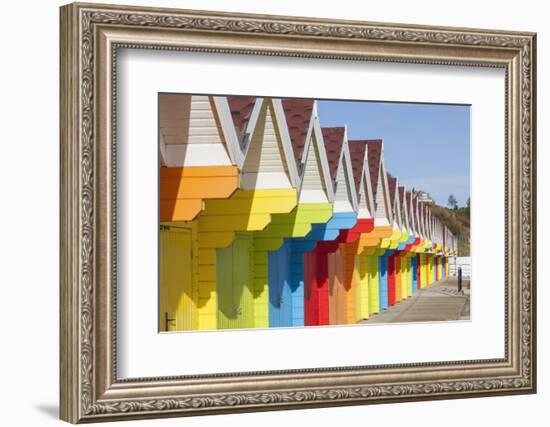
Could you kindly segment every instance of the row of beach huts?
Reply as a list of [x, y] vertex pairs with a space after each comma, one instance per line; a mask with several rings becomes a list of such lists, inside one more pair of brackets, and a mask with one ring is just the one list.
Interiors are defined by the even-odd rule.
[[411, 296], [418, 290], [446, 277], [449, 270], [448, 257], [456, 252], [457, 239], [431, 212], [428, 205], [419, 201], [414, 189], [408, 189], [385, 170], [383, 140], [348, 140], [346, 127], [321, 128], [315, 100], [248, 97], [159, 94], [159, 132], [160, 146], [159, 331], [170, 331], [309, 326], [357, 323]]

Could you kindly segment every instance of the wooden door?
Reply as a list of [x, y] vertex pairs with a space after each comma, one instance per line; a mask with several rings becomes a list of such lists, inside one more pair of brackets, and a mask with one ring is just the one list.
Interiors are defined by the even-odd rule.
[[319, 325], [319, 289], [316, 277], [316, 257], [314, 252], [312, 253], [303, 253], [304, 277], [304, 326], [315, 326]]
[[395, 280], [394, 278], [395, 290], [395, 302], [398, 303], [404, 298], [402, 285], [403, 287], [402, 266], [402, 259], [397, 251], [394, 255], [394, 274]]
[[418, 288], [418, 265], [417, 263], [418, 259], [418, 255], [413, 255], [411, 258], [411, 275], [412, 287], [411, 292], [414, 294]]
[[387, 261], [386, 263], [387, 269], [387, 290], [388, 306], [393, 306], [396, 301], [396, 285], [395, 256], [392, 252], [392, 254], [385, 257]]
[[356, 268], [354, 271], [354, 278], [356, 282], [356, 312], [357, 320], [366, 319], [369, 317], [369, 286], [368, 263], [368, 259], [366, 255], [355, 255], [355, 264]]
[[383, 255], [378, 257], [379, 267], [379, 306], [380, 310], [384, 310], [388, 308], [388, 274], [387, 265], [388, 255]]
[[191, 330], [196, 329], [196, 294], [193, 284], [193, 238], [191, 229], [171, 227], [161, 230], [159, 236], [159, 331], [172, 331]]
[[290, 244], [285, 242], [279, 250], [268, 254], [269, 312], [269, 327], [275, 327], [292, 326], [292, 298], [290, 286]]
[[235, 240], [229, 247], [217, 250], [217, 260], [216, 271], [218, 303], [218, 329], [231, 329], [250, 328], [254, 327], [254, 309], [252, 288], [253, 238], [249, 233], [237, 233]]
[[344, 271], [344, 256], [339, 249], [336, 253], [331, 253], [328, 255], [329, 265], [329, 314], [330, 324], [347, 324], [347, 319], [346, 313], [347, 307]]
[[380, 312], [380, 299], [379, 276], [379, 261], [377, 256], [373, 255], [367, 257], [368, 279], [368, 292], [369, 294], [368, 299], [369, 315]]

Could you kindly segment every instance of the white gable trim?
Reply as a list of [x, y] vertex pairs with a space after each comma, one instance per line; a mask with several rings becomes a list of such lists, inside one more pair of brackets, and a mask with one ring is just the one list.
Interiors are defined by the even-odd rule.
[[409, 234], [413, 235], [413, 231], [410, 218], [410, 206], [407, 202], [407, 190], [405, 186], [404, 188], [402, 205], [403, 207], [403, 212], [405, 228]]
[[386, 214], [386, 218], [389, 224], [393, 224], [394, 219], [393, 218], [393, 210], [391, 206], [389, 194], [389, 190], [387, 176], [383, 156], [383, 150], [382, 152], [380, 162], [379, 173], [379, 177], [378, 179], [382, 184], [383, 195], [385, 203]]
[[299, 188], [299, 176], [295, 158], [289, 133], [283, 106], [282, 105], [282, 99], [271, 99], [272, 104], [277, 123], [282, 140], [283, 149], [287, 166], [290, 175], [290, 180], [294, 188]]
[[227, 97], [223, 96], [214, 96], [214, 101], [226, 144], [229, 156], [233, 164], [237, 165], [238, 169], [242, 167], [244, 161], [244, 157], [233, 121]]
[[[314, 115], [315, 109], [312, 113], [308, 127], [304, 143], [304, 150], [303, 150], [301, 159], [299, 161], [301, 165], [305, 165], [307, 157], [307, 154], [309, 150], [312, 143], [312, 138], [314, 134], [314, 125], [315, 119]], [[300, 171], [303, 172], [302, 168]], [[285, 118], [286, 120], [286, 115]]]
[[422, 204], [423, 213], [422, 218], [422, 223], [423, 233], [426, 240], [429, 240], [429, 234], [427, 224], [428, 218], [427, 209], [424, 202]]
[[407, 202], [406, 189], [404, 186], [403, 195], [403, 199], [400, 200], [401, 204], [402, 225], [402, 229], [406, 231], [407, 233], [411, 234], [411, 229], [409, 221], [409, 217], [408, 213]]
[[250, 136], [244, 150], [244, 155], [243, 164], [249, 152], [253, 140], [253, 136], [257, 125], [260, 113], [264, 103], [270, 103], [273, 111], [275, 122], [281, 138], [281, 142], [283, 150], [282, 157], [289, 175], [289, 180], [293, 188], [298, 188], [299, 178], [295, 159], [292, 150], [290, 138], [282, 104], [281, 99], [263, 98], [257, 98], [247, 128], [247, 132]]
[[314, 101], [311, 124], [312, 133], [307, 141], [307, 145], [304, 149], [304, 153], [308, 147], [314, 141], [316, 142], [323, 176], [321, 177], [324, 181], [324, 186], [326, 189], [329, 202], [334, 202], [334, 186], [331, 179], [330, 170], [323, 137], [317, 110], [317, 101]]
[[395, 224], [399, 229], [403, 229], [403, 223], [401, 213], [401, 206], [399, 192], [399, 182], [397, 176], [396, 179], [395, 187], [394, 208], [394, 218]]
[[361, 180], [359, 185], [358, 200], [358, 217], [362, 219], [366, 218], [368, 219], [372, 218], [372, 215], [368, 205], [368, 203], [364, 180]]
[[254, 130], [256, 127], [261, 109], [263, 105], [263, 98], [256, 98], [254, 106], [251, 112], [251, 115], [246, 128], [246, 134], [248, 135], [247, 140], [242, 149], [243, 157], [243, 163], [251, 143]]
[[[312, 116], [306, 137], [307, 138], [304, 144], [304, 149], [300, 161], [301, 166], [300, 171], [299, 199], [300, 203], [331, 203], [333, 200], [333, 191], [328, 169], [328, 164], [323, 140], [319, 143], [314, 131], [314, 120]], [[316, 171], [311, 176], [311, 170], [309, 169], [314, 163]], [[307, 178], [308, 189], [304, 188], [306, 184], [306, 173], [309, 178]], [[312, 183], [319, 188], [315, 190], [311, 188]]]
[[409, 211], [409, 221], [411, 229], [412, 234], [417, 234], [415, 218], [414, 213], [415, 213], [414, 206], [414, 190], [413, 188], [410, 192], [411, 195], [408, 209]]
[[[353, 176], [353, 172], [351, 160], [351, 156], [349, 150], [349, 145], [347, 135], [347, 125], [344, 131], [344, 136], [341, 157], [345, 165], [345, 169], [349, 193], [352, 196], [350, 201], [354, 211], [357, 212], [358, 208], [357, 191], [358, 191], [355, 187], [355, 181]], [[344, 165], [341, 160], [339, 167]]]
[[375, 217], [375, 206], [372, 185], [370, 177], [370, 170], [368, 162], [368, 145], [366, 145], [365, 150], [365, 155], [363, 163], [363, 169], [362, 174], [361, 181], [365, 187], [368, 208], [370, 213], [373, 218]]
[[430, 210], [427, 205], [426, 208], [426, 235], [428, 236], [428, 240], [432, 240], [433, 241], [431, 222], [432, 222], [432, 216], [430, 212]]

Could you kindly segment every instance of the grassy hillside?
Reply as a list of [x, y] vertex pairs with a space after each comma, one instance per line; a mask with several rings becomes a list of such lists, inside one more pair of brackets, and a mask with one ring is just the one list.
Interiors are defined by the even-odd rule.
[[433, 204], [431, 204], [430, 208], [433, 214], [437, 217], [449, 228], [451, 232], [458, 236], [458, 256], [470, 256], [470, 207], [462, 207], [454, 209], [451, 209]]

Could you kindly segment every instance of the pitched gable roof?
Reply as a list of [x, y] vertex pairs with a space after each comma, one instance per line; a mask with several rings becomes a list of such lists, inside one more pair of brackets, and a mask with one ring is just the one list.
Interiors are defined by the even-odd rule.
[[240, 147], [236, 138], [234, 127], [229, 117], [229, 108], [225, 97], [221, 97], [202, 95], [193, 95], [174, 93], [160, 93], [158, 98], [159, 116], [160, 159], [162, 166], [174, 167], [189, 166], [227, 166], [233, 164], [239, 164], [239, 158]]
[[351, 159], [353, 174], [356, 188], [359, 189], [361, 181], [364, 165], [367, 142], [366, 140], [349, 140], [349, 148]]
[[360, 215], [364, 215], [366, 214], [370, 217], [374, 217], [376, 209], [373, 194], [368, 158], [368, 144], [369, 140], [348, 140], [348, 144], [354, 182], [358, 198]]
[[244, 152], [244, 160], [240, 169], [241, 175], [241, 188], [250, 189], [296, 188], [299, 181], [296, 164], [280, 99], [266, 98], [257, 98], [247, 128], [250, 134]]
[[376, 194], [378, 186], [378, 181], [380, 170], [380, 162], [382, 154], [382, 140], [367, 140], [368, 154], [368, 158], [369, 168], [370, 174], [371, 186], [373, 193], [374, 198], [376, 199]]
[[395, 205], [395, 200], [397, 184], [397, 178], [388, 176], [388, 185], [391, 209], [393, 209], [394, 203]]
[[345, 129], [344, 127], [333, 127], [329, 128], [322, 128], [323, 139], [324, 141], [331, 178], [335, 182], [337, 173], [343, 145], [344, 141]]
[[409, 211], [406, 198], [406, 194], [405, 187], [403, 186], [399, 186], [398, 188], [400, 204], [401, 204], [400, 208], [401, 218], [401, 224], [402, 228], [409, 229], [410, 229], [409, 222]]
[[227, 96], [227, 99], [229, 106], [233, 123], [236, 129], [241, 133], [245, 132], [253, 110], [254, 105], [256, 101], [256, 97], [246, 96]]
[[414, 201], [412, 192], [410, 190], [406, 190], [405, 195], [407, 208], [408, 210], [408, 225], [411, 231], [415, 231], [415, 221], [414, 217], [415, 213]]
[[405, 202], [405, 187], [403, 186], [399, 186], [398, 189], [399, 195], [399, 199], [403, 205]]
[[421, 220], [424, 236], [429, 239], [429, 228], [427, 222], [427, 209], [426, 205], [423, 201], [420, 205], [421, 207]]
[[406, 190], [405, 194], [406, 202], [407, 206], [411, 207], [412, 197], [411, 191], [407, 190]]
[[282, 105], [284, 110], [285, 116], [295, 158], [298, 165], [302, 160], [303, 154], [306, 143], [307, 134], [309, 129], [313, 111], [314, 100], [310, 99], [282, 99]]

